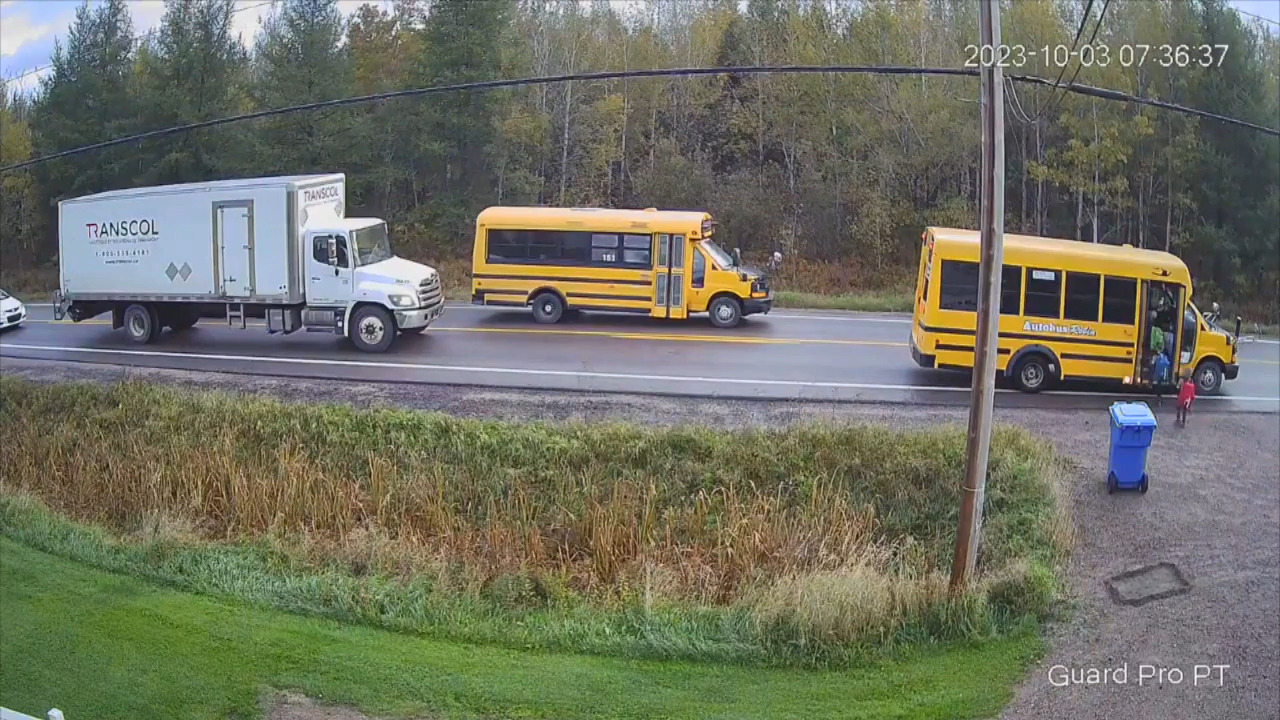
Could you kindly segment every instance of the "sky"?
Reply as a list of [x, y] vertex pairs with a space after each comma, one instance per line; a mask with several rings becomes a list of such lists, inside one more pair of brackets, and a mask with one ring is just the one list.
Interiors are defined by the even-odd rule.
[[[22, 89], [34, 88], [47, 69], [56, 38], [64, 38], [81, 0], [0, 0], [0, 76]], [[235, 27], [247, 44], [251, 42], [272, 4], [269, 0], [236, 0]], [[128, 0], [136, 32], [140, 34], [158, 26], [163, 13], [163, 0]], [[1229, 0], [1230, 4], [1246, 13], [1266, 19], [1273, 31], [1280, 31], [1280, 0]], [[344, 14], [351, 14], [362, 4], [382, 5], [390, 10], [390, 0], [339, 0], [338, 5]]]
[[[67, 31], [82, 0], [0, 0], [0, 76], [23, 89], [36, 87], [40, 78], [46, 71], [53, 52], [55, 38], [65, 42]], [[250, 43], [270, 10], [272, 3], [268, 0], [236, 0], [233, 21], [234, 30], [241, 34], [246, 44]], [[159, 26], [164, 10], [164, 0], [127, 0], [136, 35]], [[362, 5], [369, 4], [391, 9], [391, 0], [338, 0], [340, 11], [348, 16]]]

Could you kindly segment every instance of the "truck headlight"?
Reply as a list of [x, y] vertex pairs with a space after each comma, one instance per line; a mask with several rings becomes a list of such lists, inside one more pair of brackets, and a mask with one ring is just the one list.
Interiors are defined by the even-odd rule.
[[415, 297], [404, 295], [391, 295], [389, 298], [392, 304], [398, 307], [411, 307], [417, 302]]

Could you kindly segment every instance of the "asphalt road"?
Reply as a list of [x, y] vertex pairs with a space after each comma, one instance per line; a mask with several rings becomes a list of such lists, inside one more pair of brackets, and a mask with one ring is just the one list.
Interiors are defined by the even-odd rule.
[[[230, 328], [217, 321], [205, 321], [181, 335], [166, 332], [154, 346], [133, 345], [103, 317], [80, 324], [53, 321], [51, 307], [35, 305], [27, 324], [0, 337], [0, 357], [325, 379], [734, 398], [898, 402], [957, 405], [968, 403], [968, 375], [920, 369], [911, 361], [907, 345], [909, 318], [897, 315], [788, 311], [753, 317], [733, 331], [717, 330], [701, 317], [684, 322], [588, 313], [555, 326], [535, 325], [529, 313], [452, 304], [438, 323], [421, 336], [402, 336], [391, 351], [382, 355], [359, 354], [343, 339], [324, 334], [267, 335], [261, 324], [245, 329]], [[1280, 343], [1256, 342], [1241, 345], [1241, 376], [1225, 383], [1221, 396], [1202, 396], [1199, 411], [1280, 412]], [[997, 407], [1103, 408], [1119, 397], [1134, 397], [1120, 388], [1073, 385], [1035, 396], [1004, 389], [997, 392]]]

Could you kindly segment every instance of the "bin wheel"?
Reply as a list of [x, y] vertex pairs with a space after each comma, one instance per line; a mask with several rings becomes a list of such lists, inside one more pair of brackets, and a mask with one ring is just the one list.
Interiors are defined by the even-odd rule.
[[1145, 472], [1142, 476], [1141, 481], [1139, 487], [1139, 492], [1143, 494], [1147, 493], [1148, 487], [1148, 477]]
[[1117, 477], [1114, 472], [1109, 472], [1107, 480], [1107, 484], [1108, 494], [1112, 494], [1116, 491], [1117, 487]]

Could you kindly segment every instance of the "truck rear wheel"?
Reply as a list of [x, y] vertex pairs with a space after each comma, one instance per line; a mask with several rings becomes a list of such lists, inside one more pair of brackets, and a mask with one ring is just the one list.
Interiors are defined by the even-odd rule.
[[152, 308], [141, 304], [133, 304], [126, 308], [123, 319], [125, 331], [130, 339], [140, 344], [151, 344], [158, 336], [161, 330], [158, 315]]
[[383, 308], [371, 305], [365, 305], [356, 309], [352, 316], [348, 333], [351, 340], [360, 351], [367, 352], [384, 352], [391, 346], [397, 335], [397, 330], [390, 314]]

